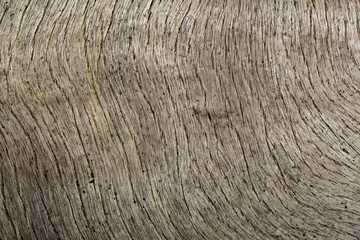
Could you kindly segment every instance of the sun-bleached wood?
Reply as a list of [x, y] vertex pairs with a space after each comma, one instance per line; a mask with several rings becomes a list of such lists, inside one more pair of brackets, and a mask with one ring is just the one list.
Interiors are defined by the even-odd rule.
[[28, 0], [0, 0], [0, 239], [285, 239], [360, 239], [360, 5], [360, 1], [286, 0], [267, 1], [237, 0]]

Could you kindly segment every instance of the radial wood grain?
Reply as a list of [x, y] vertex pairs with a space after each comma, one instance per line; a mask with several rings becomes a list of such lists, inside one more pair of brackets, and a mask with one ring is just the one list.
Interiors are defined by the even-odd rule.
[[360, 239], [360, 2], [353, 0], [326, 1], [322, 0], [265, 1], [231, 0], [0, 0], [0, 239], [276, 239]]

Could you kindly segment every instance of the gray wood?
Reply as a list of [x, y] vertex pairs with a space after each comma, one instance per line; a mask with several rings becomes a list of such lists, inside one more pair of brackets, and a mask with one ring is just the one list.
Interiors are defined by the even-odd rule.
[[101, 0], [0, 0], [0, 239], [360, 239], [360, 39], [360, 2], [351, 0], [328, 1], [314, 0], [272, 1], [230, 0]]

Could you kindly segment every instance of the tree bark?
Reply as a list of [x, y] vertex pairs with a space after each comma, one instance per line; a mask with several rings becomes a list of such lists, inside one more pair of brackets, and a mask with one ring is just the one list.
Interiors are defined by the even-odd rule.
[[360, 239], [360, 54], [360, 1], [288, 0], [265, 1], [211, 0], [102, 0], [0, 0], [0, 239]]

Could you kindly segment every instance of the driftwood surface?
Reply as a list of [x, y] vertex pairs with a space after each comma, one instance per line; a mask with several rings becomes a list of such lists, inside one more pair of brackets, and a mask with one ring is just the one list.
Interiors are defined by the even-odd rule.
[[360, 2], [353, 0], [326, 1], [320, 0], [266, 1], [228, 0], [0, 0], [0, 239], [284, 239], [360, 239]]

